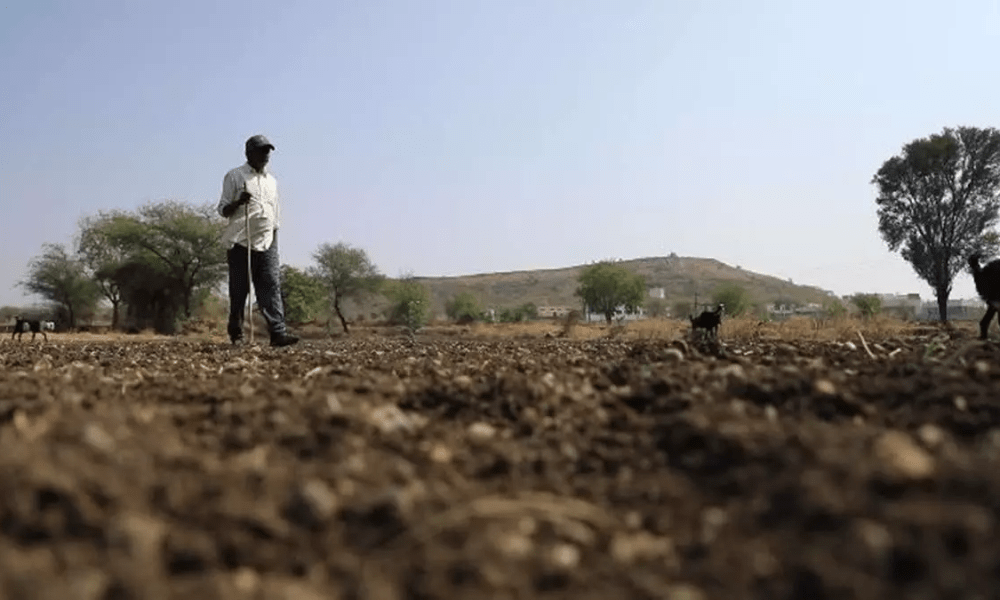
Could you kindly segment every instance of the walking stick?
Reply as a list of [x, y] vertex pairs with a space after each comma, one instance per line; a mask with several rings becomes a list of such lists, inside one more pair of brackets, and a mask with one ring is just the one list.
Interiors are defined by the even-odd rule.
[[[248, 286], [247, 295], [247, 317], [249, 321], [250, 328], [249, 343], [252, 346], [254, 342], [254, 324], [253, 320], [251, 286], [252, 279], [251, 250], [252, 247], [250, 234], [249, 215], [249, 200], [245, 206], [245, 227], [247, 250], [247, 282]], [[243, 190], [246, 191], [245, 185]]]

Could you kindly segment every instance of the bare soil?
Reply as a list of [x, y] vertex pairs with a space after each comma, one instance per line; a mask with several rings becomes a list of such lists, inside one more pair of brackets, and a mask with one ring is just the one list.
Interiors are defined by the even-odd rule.
[[474, 339], [467, 336], [363, 336], [303, 343], [290, 349], [234, 348], [214, 340], [128, 338], [112, 341], [50, 336], [49, 343], [0, 342], [0, 598], [105, 599], [281, 598], [414, 599], [447, 598], [813, 598], [1000, 598], [1000, 393], [1000, 348], [974, 339], [971, 331], [913, 327], [876, 341], [797, 341], [761, 338], [719, 343], [648, 339]]

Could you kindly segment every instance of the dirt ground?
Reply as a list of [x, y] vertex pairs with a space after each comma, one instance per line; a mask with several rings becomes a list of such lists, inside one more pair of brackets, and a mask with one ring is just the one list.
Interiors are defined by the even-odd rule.
[[0, 341], [0, 598], [95, 599], [151, 598], [412, 599], [449, 598], [727, 598], [1000, 598], [1000, 347], [976, 341], [973, 330], [912, 326], [870, 339], [797, 340], [765, 333], [715, 343], [663, 338], [483, 337], [468, 332], [370, 335], [306, 341], [290, 349], [232, 348], [220, 340], [50, 335], [49, 342]]

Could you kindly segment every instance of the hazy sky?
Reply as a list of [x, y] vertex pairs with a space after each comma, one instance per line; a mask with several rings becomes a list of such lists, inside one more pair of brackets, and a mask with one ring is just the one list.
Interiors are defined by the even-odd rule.
[[[932, 292], [898, 255], [889, 253], [877, 233], [872, 175], [907, 142], [951, 126], [1000, 126], [1000, 2], [875, 1], [867, 2], [616, 0], [430, 0], [171, 2], [14, 0], [0, 9], [0, 136], [5, 146], [0, 165], [0, 194], [5, 224], [0, 269], [0, 304], [29, 304], [16, 284], [44, 242], [72, 243], [79, 218], [107, 208], [133, 209], [153, 199], [216, 203], [225, 171], [242, 163], [245, 137], [264, 132], [278, 147], [271, 160], [284, 201], [280, 248], [283, 262], [305, 268], [320, 243], [343, 241], [365, 249], [384, 274], [438, 276], [570, 266], [603, 259], [668, 255], [706, 257], [845, 294], [857, 292]], [[974, 296], [970, 275], [957, 277], [953, 297]]]

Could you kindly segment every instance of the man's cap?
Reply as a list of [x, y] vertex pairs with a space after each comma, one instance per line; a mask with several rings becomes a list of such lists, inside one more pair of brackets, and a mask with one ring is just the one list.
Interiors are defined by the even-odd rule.
[[263, 135], [258, 134], [248, 138], [245, 145], [247, 150], [258, 148], [269, 147], [272, 151], [276, 147]]

